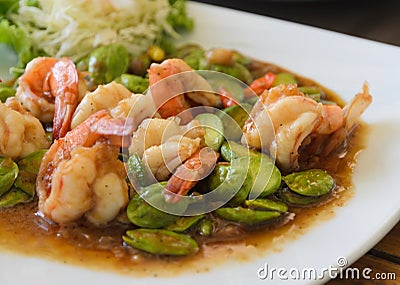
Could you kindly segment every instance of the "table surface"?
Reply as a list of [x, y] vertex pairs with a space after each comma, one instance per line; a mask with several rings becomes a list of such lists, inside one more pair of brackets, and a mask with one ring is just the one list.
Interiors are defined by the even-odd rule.
[[[335, 1], [331, 0], [310, 1], [300, 0], [229, 0], [201, 0], [197, 2], [213, 4], [282, 19], [318, 27], [390, 44], [400, 46], [400, 1], [394, 0], [382, 0], [378, 1], [360, 0]], [[326, 285], [347, 284], [400, 284], [400, 223], [398, 223], [387, 236], [350, 267], [359, 269], [361, 273], [364, 268], [369, 268], [373, 270], [370, 276], [376, 273], [383, 273], [382, 277], [394, 272], [397, 280], [349, 280], [337, 279], [330, 281]]]

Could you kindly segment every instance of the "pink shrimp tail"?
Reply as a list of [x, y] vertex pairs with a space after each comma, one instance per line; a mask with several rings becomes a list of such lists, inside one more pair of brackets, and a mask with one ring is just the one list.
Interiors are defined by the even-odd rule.
[[58, 139], [65, 136], [70, 128], [72, 117], [78, 103], [78, 83], [79, 79], [78, 72], [74, 64], [70, 59], [62, 58], [51, 68], [51, 74], [49, 78], [50, 82], [49, 83], [53, 97], [55, 98], [55, 111], [53, 123], [53, 140]]

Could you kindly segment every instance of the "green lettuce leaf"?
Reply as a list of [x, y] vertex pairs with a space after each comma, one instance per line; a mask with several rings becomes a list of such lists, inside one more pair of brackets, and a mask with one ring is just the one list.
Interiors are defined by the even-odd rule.
[[25, 68], [26, 64], [38, 55], [37, 51], [32, 45], [29, 39], [24, 31], [12, 24], [6, 19], [2, 19], [0, 22], [0, 43], [6, 44], [11, 46], [16, 53], [18, 57], [18, 62], [16, 66], [17, 69], [21, 69]]
[[186, 8], [186, 1], [184, 0], [170, 0], [169, 2], [171, 6], [171, 9], [169, 14], [167, 18], [168, 23], [176, 30], [178, 31], [183, 30], [191, 31], [194, 27], [194, 23], [193, 19], [188, 16]]
[[18, 5], [19, 0], [0, 0], [0, 16], [2, 16], [6, 14], [14, 5]]

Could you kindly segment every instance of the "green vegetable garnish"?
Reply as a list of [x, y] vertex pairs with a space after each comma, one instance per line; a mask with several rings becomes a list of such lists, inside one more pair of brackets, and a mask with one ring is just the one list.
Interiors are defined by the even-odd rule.
[[[17, 55], [18, 61], [16, 65], [17, 69], [21, 69], [25, 68], [26, 64], [39, 55], [37, 48], [32, 44], [32, 43], [28, 35], [26, 35], [24, 31], [16, 26], [6, 19], [2, 19], [0, 22], [0, 43], [2, 43], [11, 46]], [[14, 72], [15, 77], [21, 73]]]
[[304, 206], [312, 204], [317, 202], [321, 198], [317, 197], [314, 197], [301, 195], [294, 192], [286, 188], [283, 188], [278, 190], [277, 196], [286, 203], [287, 203], [294, 206]]
[[0, 158], [0, 196], [7, 192], [12, 186], [19, 173], [19, 169], [16, 163], [11, 160], [11, 158]]
[[138, 93], [142, 94], [147, 90], [149, 86], [149, 82], [147, 78], [144, 78], [140, 76], [129, 74], [122, 74], [120, 77], [120, 82], [128, 89], [132, 92], [134, 93]]
[[288, 185], [289, 189], [301, 195], [315, 197], [323, 195], [327, 193], [333, 189], [335, 182], [333, 178], [325, 171], [318, 169], [305, 170], [307, 171], [296, 172], [282, 177], [282, 180]]
[[239, 207], [233, 208], [224, 207], [216, 210], [215, 209], [215, 213], [220, 217], [227, 220], [235, 222], [253, 225], [267, 222], [280, 216], [281, 213], [274, 211], [262, 211], [254, 210], [246, 208]]
[[124, 242], [131, 246], [144, 251], [152, 254], [163, 255], [174, 255], [179, 256], [192, 254], [198, 251], [199, 249], [198, 245], [195, 240], [187, 235], [176, 233], [172, 231], [159, 229], [158, 230], [150, 229], [138, 229], [127, 231], [123, 238]]
[[246, 200], [245, 203], [246, 206], [252, 209], [259, 210], [268, 210], [281, 212], [283, 213], [288, 211], [288, 206], [284, 203], [279, 201], [275, 201], [268, 199], [256, 199], [254, 200]]
[[15, 89], [10, 87], [6, 87], [0, 86], [0, 101], [4, 103], [7, 99], [7, 98], [15, 96], [16, 91]]
[[128, 170], [128, 177], [133, 180], [141, 186], [147, 186], [148, 184], [148, 175], [147, 171], [142, 162], [139, 156], [136, 153], [131, 155], [130, 156], [127, 162]]
[[119, 44], [112, 44], [103, 46], [96, 49], [90, 54], [88, 63], [88, 67], [89, 75], [95, 84], [105, 84], [111, 82], [111, 81], [127, 71], [129, 62], [129, 53], [123, 45]]
[[213, 223], [212, 221], [208, 219], [203, 219], [205, 220], [200, 221], [198, 228], [198, 233], [202, 236], [206, 237], [211, 235], [213, 233], [214, 227]]
[[3, 194], [0, 198], [0, 209], [4, 207], [11, 207], [16, 205], [22, 203], [32, 200], [32, 196], [17, 188], [12, 187], [7, 193]]
[[159, 228], [167, 226], [175, 222], [179, 217], [174, 215], [169, 214], [159, 210], [153, 207], [137, 195], [135, 195], [131, 200], [128, 205], [127, 210], [127, 215], [129, 220], [134, 224], [140, 227], [151, 228]]
[[298, 82], [293, 74], [287, 73], [278, 73], [277, 75], [276, 73], [275, 79], [273, 83], [273, 86], [276, 86], [282, 84], [297, 84]]
[[195, 117], [195, 121], [196, 119], [204, 129], [205, 130], [205, 134], [204, 136], [205, 140], [205, 144], [211, 148], [216, 151], [218, 151], [223, 141], [224, 137], [224, 128], [221, 119], [217, 116], [213, 114], [208, 113], [204, 113]]
[[223, 123], [225, 132], [225, 136], [227, 140], [231, 140], [236, 141], [241, 139], [242, 133], [242, 129], [244, 124], [247, 119], [252, 108], [250, 104], [242, 103], [244, 104], [232, 106], [225, 109], [219, 115]]
[[187, 230], [194, 225], [199, 221], [204, 218], [204, 215], [198, 215], [196, 216], [180, 217], [180, 218], [176, 220], [173, 224], [168, 225], [165, 229], [170, 230], [176, 232], [183, 232]]

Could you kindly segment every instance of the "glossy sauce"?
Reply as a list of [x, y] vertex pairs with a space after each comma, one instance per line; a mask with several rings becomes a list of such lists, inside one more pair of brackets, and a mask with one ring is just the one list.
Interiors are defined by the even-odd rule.
[[[327, 203], [311, 208], [290, 208], [291, 212], [295, 213], [295, 218], [284, 225], [280, 227], [240, 233], [235, 239], [231, 237], [223, 238], [219, 237], [210, 241], [197, 239], [202, 246], [200, 252], [193, 256], [179, 258], [150, 256], [123, 244], [121, 237], [126, 230], [133, 226], [117, 223], [106, 228], [95, 228], [80, 222], [61, 227], [46, 220], [37, 214], [37, 201], [0, 211], [0, 245], [5, 250], [14, 252], [19, 254], [44, 258], [56, 262], [76, 265], [103, 271], [108, 271], [136, 276], [173, 276], [184, 273], [208, 271], [230, 260], [236, 262], [245, 262], [256, 257], [267, 256], [269, 252], [283, 251], [285, 244], [294, 240], [305, 233], [312, 227], [333, 217], [335, 212], [335, 208], [344, 206], [353, 194], [351, 177], [359, 153], [364, 147], [367, 128], [364, 124], [360, 126], [350, 141], [345, 158], [334, 157], [328, 161], [319, 162], [320, 167], [325, 169], [335, 177], [338, 187]], [[259, 66], [255, 70], [261, 73], [266, 70], [281, 71], [283, 70], [273, 65], [264, 64], [260, 66], [265, 70], [261, 71]], [[330, 91], [324, 88], [329, 100], [337, 101], [342, 106], [344, 102]], [[301, 77], [301, 83], [309, 85], [317, 83]]]

